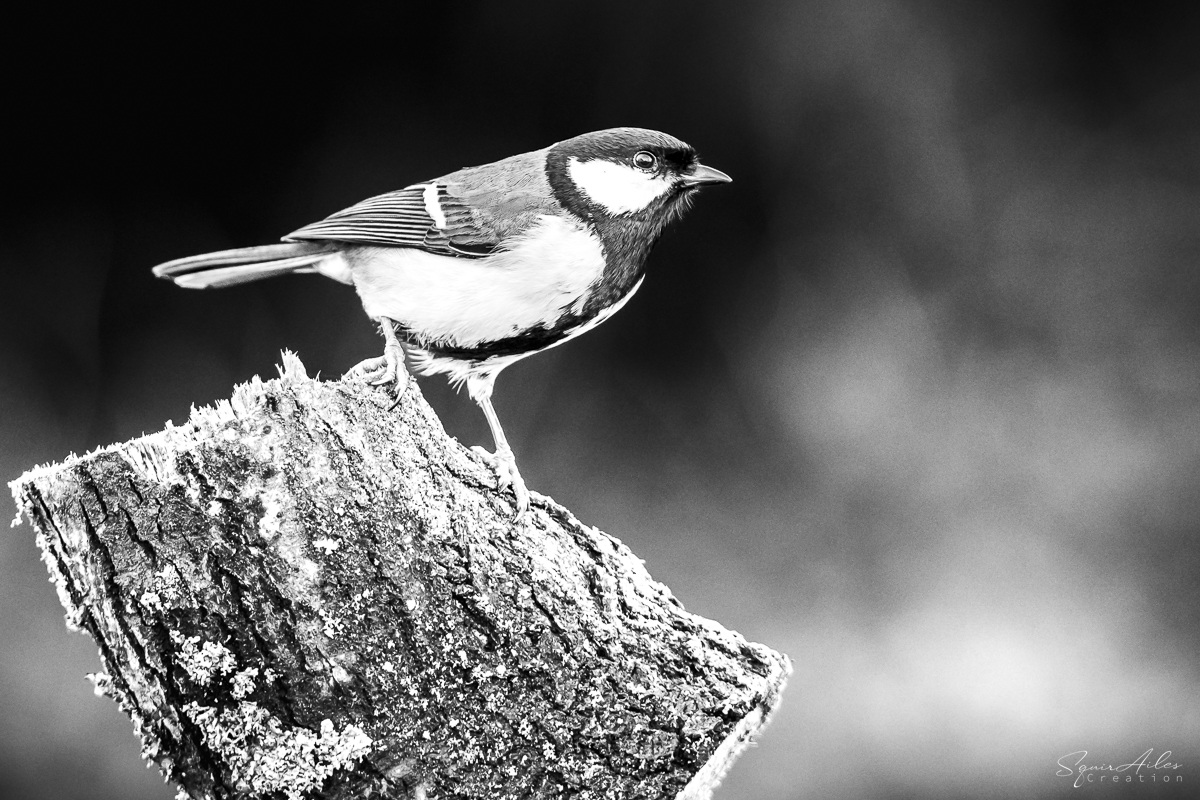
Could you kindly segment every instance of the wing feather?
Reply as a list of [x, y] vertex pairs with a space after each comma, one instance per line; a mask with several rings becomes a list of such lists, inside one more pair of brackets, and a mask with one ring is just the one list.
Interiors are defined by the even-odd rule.
[[336, 241], [388, 246], [418, 248], [434, 254], [478, 258], [491, 254], [499, 244], [498, 238], [476, 224], [471, 210], [450, 196], [444, 183], [437, 183], [436, 201], [445, 225], [440, 228], [426, 206], [428, 184], [419, 184], [370, 198], [304, 227], [284, 237], [285, 241]]
[[[513, 156], [481, 167], [465, 168], [440, 178], [370, 198], [287, 235], [284, 241], [331, 241], [386, 246], [417, 248], [431, 253], [468, 258], [484, 258], [535, 225], [542, 216], [561, 213], [545, 172], [547, 149]], [[437, 202], [432, 216], [426, 202]]]

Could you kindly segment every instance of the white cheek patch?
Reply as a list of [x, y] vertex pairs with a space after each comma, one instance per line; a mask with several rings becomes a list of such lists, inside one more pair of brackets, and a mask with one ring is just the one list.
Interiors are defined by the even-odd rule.
[[568, 159], [568, 173], [574, 185], [592, 201], [604, 207], [610, 214], [621, 214], [641, 210], [671, 189], [671, 182], [657, 175], [603, 159], [582, 161], [573, 157]]

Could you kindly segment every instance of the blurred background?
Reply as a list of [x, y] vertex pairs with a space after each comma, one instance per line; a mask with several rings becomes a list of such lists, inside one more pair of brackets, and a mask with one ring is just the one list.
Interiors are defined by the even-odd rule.
[[[663, 2], [331, 5], [315, 16], [169, 14], [89, 18], [71, 13], [10, 27], [5, 69], [9, 144], [0, 168], [0, 477], [177, 422], [255, 374], [272, 377], [282, 347], [330, 379], [381, 347], [351, 288], [304, 275], [200, 294], [151, 279], [150, 267], [179, 256], [265, 242], [373, 194], [608, 126], [661, 128], [690, 142], [736, 182], [709, 190], [652, 254], [648, 282], [619, 316], [588, 336], [506, 370], [495, 400], [529, 485], [626, 542], [690, 609], [792, 656], [796, 669], [777, 719], [717, 792], [718, 799], [1119, 796], [1186, 796], [1200, 779], [1200, 154], [1200, 6], [1095, 2]], [[93, 643], [68, 631], [27, 525], [0, 537], [0, 795], [13, 798], [167, 800], [174, 790], [142, 766], [129, 722], [82, 677], [100, 666]], [[1127, 764], [1148, 749], [1172, 752], [1186, 783], [1071, 788], [1055, 761], [1083, 749], [1089, 764]], [[450, 431], [466, 443], [491, 445], [481, 413], [435, 377], [422, 385]]]

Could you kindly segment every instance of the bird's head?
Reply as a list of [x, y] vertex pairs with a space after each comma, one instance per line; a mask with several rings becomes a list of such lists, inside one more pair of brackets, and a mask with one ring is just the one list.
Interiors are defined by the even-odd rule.
[[585, 134], [560, 142], [549, 149], [547, 157], [547, 175], [557, 198], [564, 207], [584, 220], [613, 221], [625, 220], [652, 228], [653, 236], [671, 220], [686, 211], [697, 190], [703, 185], [730, 182], [729, 176], [719, 170], [701, 164], [693, 147], [665, 133], [639, 128], [614, 128]]

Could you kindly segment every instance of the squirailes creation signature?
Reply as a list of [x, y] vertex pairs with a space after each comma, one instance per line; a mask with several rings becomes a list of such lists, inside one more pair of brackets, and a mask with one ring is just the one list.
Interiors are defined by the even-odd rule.
[[1060, 777], [1074, 777], [1073, 786], [1077, 788], [1089, 783], [1177, 782], [1182, 780], [1182, 775], [1168, 773], [1160, 774], [1161, 770], [1173, 771], [1181, 768], [1182, 764], [1170, 761], [1172, 752], [1168, 750], [1161, 753], [1157, 758], [1153, 758], [1153, 748], [1145, 751], [1140, 757], [1128, 763], [1118, 765], [1110, 764], [1084, 764], [1088, 751], [1084, 750], [1074, 751], [1059, 758], [1057, 762], [1059, 769], [1055, 774]]

